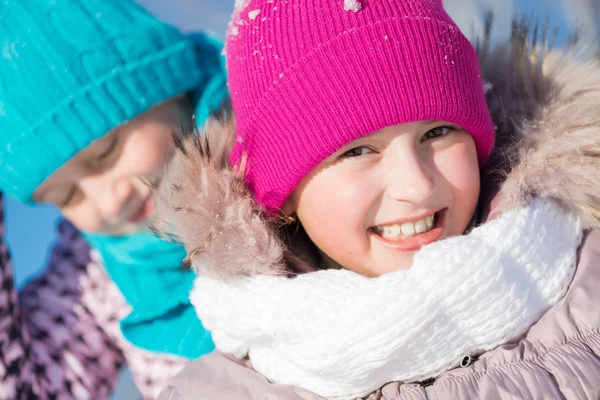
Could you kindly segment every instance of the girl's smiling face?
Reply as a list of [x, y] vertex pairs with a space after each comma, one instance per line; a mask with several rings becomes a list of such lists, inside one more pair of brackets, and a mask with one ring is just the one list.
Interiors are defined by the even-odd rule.
[[82, 231], [115, 235], [119, 235], [148, 229], [148, 224], [153, 213], [154, 207], [150, 188], [145, 183], [158, 181], [175, 152], [173, 132], [180, 131], [182, 126], [191, 125], [193, 110], [184, 98], [176, 98], [157, 106], [126, 124], [119, 127], [81, 151], [43, 182], [35, 191], [34, 198], [37, 202], [51, 203], [58, 207], [63, 215]]
[[422, 121], [393, 126], [352, 142], [314, 168], [299, 184], [282, 209], [288, 214], [295, 212], [310, 238], [320, 250], [329, 267], [343, 267], [366, 276], [378, 276], [396, 270], [410, 268], [414, 254], [423, 246], [441, 239], [463, 234], [473, 217], [478, 201], [480, 186], [479, 167], [475, 144], [470, 134], [454, 125], [438, 121]]

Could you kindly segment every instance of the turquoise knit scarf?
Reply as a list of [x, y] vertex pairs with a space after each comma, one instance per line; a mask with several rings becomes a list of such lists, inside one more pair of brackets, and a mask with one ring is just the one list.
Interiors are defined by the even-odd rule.
[[210, 334], [203, 326], [188, 298], [195, 276], [192, 272], [183, 273], [179, 267], [186, 253], [182, 246], [164, 241], [149, 233], [141, 233], [120, 237], [91, 234], [83, 235], [91, 247], [99, 251], [107, 272], [119, 288], [133, 310], [121, 323], [122, 334], [134, 345], [151, 351], [176, 355], [191, 359], [197, 358], [212, 351], [214, 347]]

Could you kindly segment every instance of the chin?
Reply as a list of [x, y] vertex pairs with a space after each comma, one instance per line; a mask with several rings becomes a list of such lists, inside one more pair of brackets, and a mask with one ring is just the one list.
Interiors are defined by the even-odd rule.
[[145, 232], [149, 232], [148, 224], [135, 224], [127, 222], [119, 225], [104, 229], [101, 233], [108, 235], [116, 236], [120, 236], [138, 233]]
[[413, 264], [414, 258], [414, 254], [409, 255], [404, 255], [401, 259], [394, 261], [387, 260], [384, 262], [380, 263], [372, 268], [367, 268], [367, 276], [376, 277], [384, 275], [393, 272], [401, 270], [405, 270], [411, 268]]

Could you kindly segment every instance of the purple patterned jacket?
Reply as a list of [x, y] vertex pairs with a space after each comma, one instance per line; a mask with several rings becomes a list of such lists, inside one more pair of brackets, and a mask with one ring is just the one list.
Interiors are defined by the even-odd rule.
[[108, 277], [97, 257], [73, 226], [63, 221], [58, 228], [59, 240], [52, 252], [47, 269], [18, 293], [15, 288], [9, 252], [4, 242], [4, 212], [0, 193], [0, 400], [31, 399], [108, 399], [121, 369], [126, 363], [131, 370], [138, 388], [146, 399], [156, 398], [168, 380], [182, 369], [186, 361], [178, 357], [152, 353], [135, 347], [124, 339], [119, 329], [119, 320], [129, 312], [129, 308], [117, 287]]

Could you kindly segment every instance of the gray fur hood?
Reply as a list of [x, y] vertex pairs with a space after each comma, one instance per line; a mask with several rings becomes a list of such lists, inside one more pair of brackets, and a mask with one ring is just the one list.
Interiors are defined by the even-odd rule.
[[[598, 229], [600, 221], [600, 66], [596, 60], [579, 61], [573, 51], [550, 51], [523, 36], [515, 35], [512, 40], [491, 50], [485, 44], [478, 47], [488, 103], [496, 126], [496, 146], [489, 163], [483, 172], [484, 187], [499, 187], [500, 193], [493, 201], [493, 213], [501, 213], [521, 206], [536, 198], [552, 199], [582, 217], [586, 229]], [[266, 219], [244, 185], [243, 172], [234, 170], [228, 161], [229, 151], [235, 138], [235, 127], [231, 121], [215, 120], [206, 125], [204, 133], [177, 143], [180, 150], [157, 191], [157, 209], [162, 218], [157, 225], [157, 231], [178, 237], [189, 251], [185, 263], [202, 273], [227, 278], [257, 274], [282, 274], [286, 272], [284, 260], [285, 246], [280, 238], [281, 223], [275, 219]], [[489, 188], [482, 197], [484, 208], [492, 202]]]

